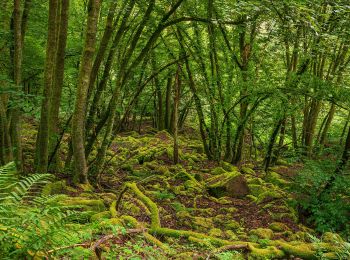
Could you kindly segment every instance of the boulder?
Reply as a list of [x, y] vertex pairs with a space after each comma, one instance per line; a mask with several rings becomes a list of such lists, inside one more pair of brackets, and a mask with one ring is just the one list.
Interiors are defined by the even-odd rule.
[[221, 197], [226, 196], [234, 198], [241, 198], [249, 194], [249, 188], [246, 179], [243, 175], [238, 172], [225, 172], [225, 173], [218, 175], [208, 179], [206, 183], [207, 189], [210, 195], [216, 197]]

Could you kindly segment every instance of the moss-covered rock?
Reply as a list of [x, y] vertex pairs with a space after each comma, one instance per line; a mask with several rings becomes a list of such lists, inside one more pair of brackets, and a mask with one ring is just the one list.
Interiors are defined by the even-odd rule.
[[211, 218], [199, 217], [194, 217], [192, 220], [194, 226], [200, 229], [209, 229], [214, 228], [213, 220]]
[[325, 232], [322, 236], [322, 241], [325, 242], [332, 244], [343, 244], [344, 242], [344, 241], [340, 235], [335, 233], [329, 232]]
[[272, 171], [268, 171], [265, 176], [264, 179], [265, 181], [281, 187], [284, 187], [290, 183], [288, 182], [281, 177], [278, 173]]
[[249, 194], [249, 188], [246, 180], [244, 176], [238, 172], [226, 172], [207, 179], [206, 183], [207, 189], [210, 195], [217, 197], [227, 196], [237, 198], [241, 198]]
[[241, 167], [241, 171], [243, 174], [254, 175], [255, 175], [255, 171], [253, 169], [246, 166], [242, 166], [244, 167]]
[[274, 246], [268, 246], [265, 248], [260, 248], [256, 247], [251, 244], [248, 245], [250, 252], [248, 255], [248, 259], [255, 260], [256, 260], [277, 259], [282, 258], [285, 256], [285, 253], [281, 250]]
[[258, 229], [253, 229], [249, 231], [249, 235], [257, 236], [258, 238], [265, 239], [270, 239], [272, 238], [274, 234], [272, 230], [267, 228], [256, 228]]
[[211, 230], [210, 228], [209, 234], [210, 236], [217, 237], [222, 237], [224, 234], [222, 230], [217, 228], [212, 228]]
[[290, 230], [288, 226], [286, 224], [279, 222], [274, 222], [270, 224], [269, 227], [272, 230], [276, 232], [290, 231], [288, 230]]
[[259, 195], [257, 201], [255, 201], [259, 204], [262, 203], [266, 203], [272, 201], [276, 199], [279, 199], [283, 197], [283, 195], [279, 192], [275, 190], [267, 190]]
[[223, 161], [222, 162], [221, 160], [220, 165], [225, 171], [230, 172], [237, 172], [238, 170], [238, 168], [230, 163]]
[[308, 244], [296, 241], [294, 242], [289, 242], [289, 243], [282, 241], [274, 241], [274, 244], [280, 248], [282, 250], [288, 255], [290, 256], [299, 257], [303, 259], [318, 259], [316, 252], [311, 244]]
[[241, 227], [240, 223], [234, 220], [229, 220], [229, 221], [225, 223], [225, 228], [231, 230], [236, 230], [241, 228]]
[[100, 221], [102, 219], [108, 219], [112, 216], [111, 215], [110, 211], [102, 211], [104, 212], [100, 212], [95, 214], [91, 216], [90, 221], [92, 222], [96, 221]]
[[67, 185], [65, 180], [61, 180], [63, 181], [59, 181], [46, 184], [42, 191], [42, 195], [46, 196], [51, 195], [57, 194], [61, 194], [76, 193], [77, 191], [77, 190]]

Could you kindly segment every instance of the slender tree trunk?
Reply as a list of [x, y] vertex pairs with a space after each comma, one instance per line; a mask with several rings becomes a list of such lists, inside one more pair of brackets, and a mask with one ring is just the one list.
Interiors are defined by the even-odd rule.
[[[69, 0], [62, 0], [61, 3], [60, 14], [57, 18], [59, 26], [57, 44], [57, 49], [55, 61], [56, 62], [55, 66], [54, 81], [53, 88], [51, 94], [51, 101], [49, 121], [49, 129], [50, 137], [49, 142], [50, 148], [49, 150], [51, 155], [53, 153], [59, 140], [60, 129], [59, 128], [59, 111], [63, 86], [64, 77], [65, 57], [65, 53], [67, 38], [68, 22]], [[58, 170], [60, 167], [60, 160], [58, 151], [56, 151], [54, 157], [52, 161], [54, 170]]]
[[270, 166], [271, 160], [273, 156], [273, 149], [277, 136], [282, 124], [283, 124], [283, 119], [279, 119], [281, 120], [278, 120], [272, 133], [270, 139], [266, 154], [264, 161], [264, 170], [267, 171]]
[[165, 129], [170, 130], [170, 126], [171, 110], [171, 96], [172, 82], [172, 78], [169, 74], [167, 81], [166, 91], [165, 108], [165, 114], [164, 118], [165, 124]]
[[297, 133], [296, 126], [296, 122], [295, 117], [293, 114], [291, 117], [291, 126], [292, 136], [292, 140], [294, 151], [297, 151], [298, 147]]
[[86, 106], [87, 94], [89, 85], [90, 75], [92, 68], [93, 58], [95, 51], [98, 17], [100, 9], [101, 0], [90, 0], [89, 2], [86, 34], [83, 54], [80, 66], [75, 106], [72, 123], [72, 141], [74, 164], [75, 168], [74, 179], [74, 183], [88, 183], [87, 168], [87, 164], [85, 156], [85, 143], [84, 139], [85, 135], [84, 128]]
[[327, 120], [324, 126], [320, 139], [320, 145], [324, 145], [326, 140], [327, 134], [331, 124], [332, 120], [333, 120], [336, 109], [335, 105], [332, 103], [330, 110], [328, 114]]
[[50, 100], [52, 93], [53, 84], [54, 80], [55, 56], [57, 47], [57, 19], [58, 1], [54, 0], [49, 0], [49, 5], [48, 33], [46, 51], [46, 55], [44, 76], [43, 97], [41, 108], [41, 115], [36, 147], [36, 172], [43, 173], [47, 171], [48, 163], [49, 132], [50, 112]]
[[[13, 26], [14, 32], [14, 54], [13, 58], [14, 70], [13, 68], [14, 83], [16, 86], [18, 92], [22, 92], [21, 85], [22, 61], [22, 40], [21, 17], [21, 0], [14, 0]], [[10, 110], [11, 119], [10, 128], [11, 141], [13, 148], [13, 153], [17, 168], [18, 172], [23, 173], [23, 161], [21, 139], [21, 135], [20, 131], [21, 127], [21, 113], [19, 108], [16, 107]]]
[[180, 96], [181, 81], [180, 76], [181, 66], [179, 65], [177, 70], [175, 78], [174, 95], [174, 110], [173, 108], [174, 114], [173, 124], [174, 128], [173, 134], [174, 138], [174, 146], [173, 151], [174, 159], [173, 157], [174, 164], [177, 164], [179, 161], [179, 157], [178, 138], [178, 115]]
[[87, 101], [89, 100], [94, 88], [95, 81], [96, 81], [99, 69], [101, 65], [107, 49], [109, 43], [113, 33], [113, 21], [117, 5], [117, 1], [111, 1], [110, 4], [108, 14], [104, 31], [98, 50], [92, 68], [91, 72], [90, 77], [88, 92]]
[[349, 124], [350, 120], [350, 112], [349, 112], [344, 126], [342, 132], [340, 139], [340, 145], [344, 144], [343, 143], [344, 137], [346, 133], [346, 130]]

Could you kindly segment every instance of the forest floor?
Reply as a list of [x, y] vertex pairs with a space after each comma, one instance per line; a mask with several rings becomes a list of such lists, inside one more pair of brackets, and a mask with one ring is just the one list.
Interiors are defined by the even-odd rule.
[[[301, 224], [291, 186], [294, 174], [302, 168], [301, 164], [290, 165], [284, 162], [272, 168], [266, 173], [252, 163], [245, 163], [237, 167], [225, 162], [218, 163], [207, 160], [197, 134], [190, 129], [180, 135], [180, 163], [176, 165], [172, 164], [173, 150], [173, 138], [165, 131], [156, 132], [151, 130], [140, 134], [133, 132], [117, 135], [108, 153], [107, 163], [99, 179], [98, 187], [93, 190], [85, 187], [73, 188], [61, 180], [48, 185], [43, 192], [47, 194], [67, 194], [61, 202], [65, 205], [83, 205], [87, 213], [85, 222], [78, 224], [83, 226], [92, 223], [106, 227], [120, 227], [121, 233], [118, 228], [106, 229], [102, 232], [96, 233], [95, 240], [78, 246], [84, 248], [93, 248], [97, 257], [101, 259], [138, 259], [306, 259], [346, 259], [342, 257], [343, 242], [340, 236], [332, 233], [316, 234], [311, 228]], [[33, 144], [33, 136], [27, 130], [27, 155]], [[96, 154], [95, 150], [88, 160], [93, 160]]]

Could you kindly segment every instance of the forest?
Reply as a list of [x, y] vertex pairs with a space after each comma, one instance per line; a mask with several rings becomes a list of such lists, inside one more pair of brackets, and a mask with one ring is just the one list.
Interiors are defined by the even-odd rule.
[[0, 259], [233, 259], [350, 259], [350, 96], [350, 1], [343, 0], [2, 0], [0, 4]]

